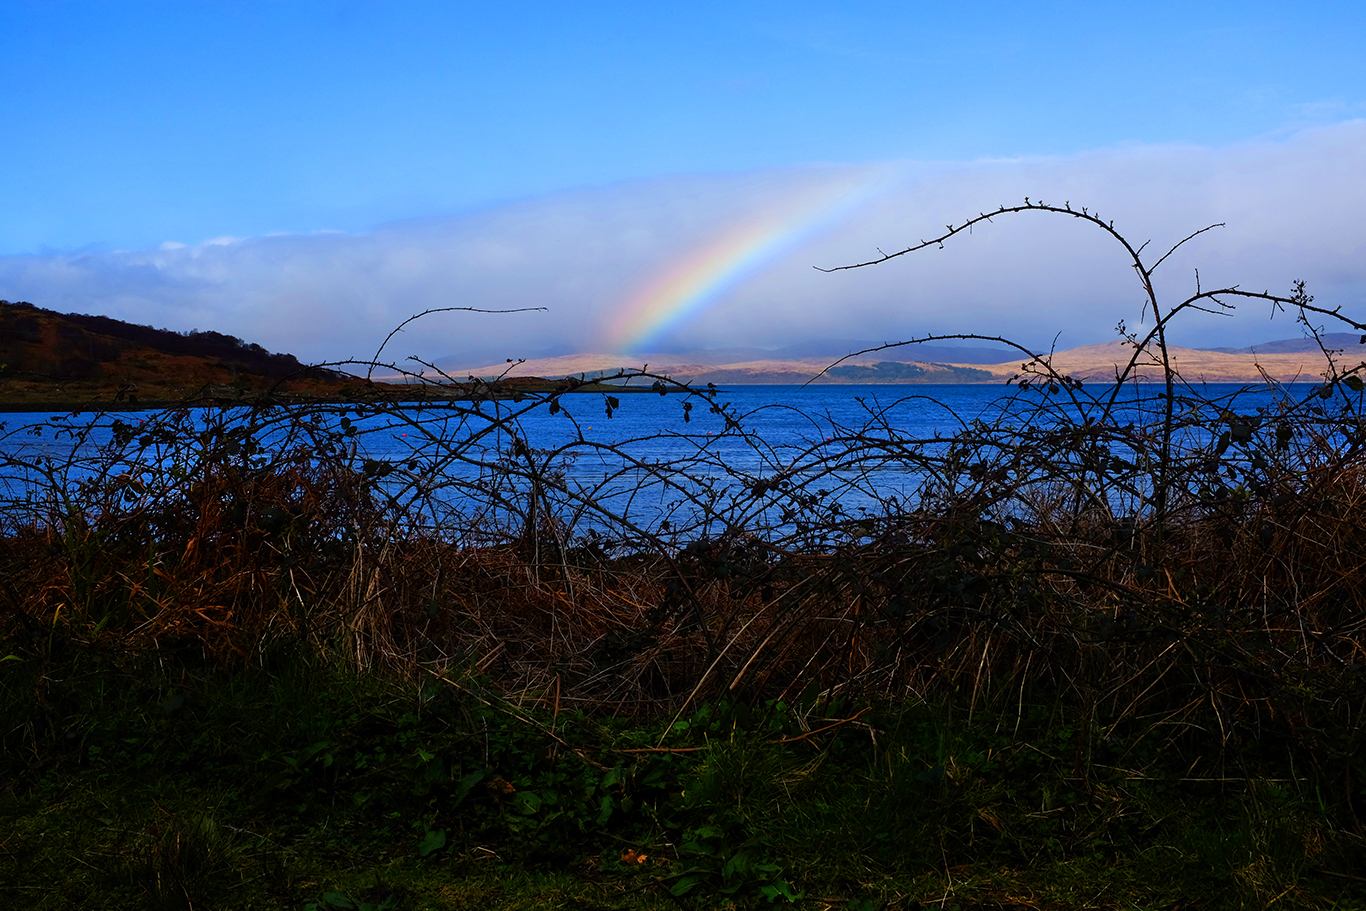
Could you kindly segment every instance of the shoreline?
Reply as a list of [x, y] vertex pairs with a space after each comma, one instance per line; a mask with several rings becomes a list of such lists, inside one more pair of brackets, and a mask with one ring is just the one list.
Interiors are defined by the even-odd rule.
[[[513, 388], [492, 388], [475, 392], [468, 391], [446, 395], [420, 394], [402, 395], [302, 396], [294, 394], [277, 395], [249, 392], [233, 397], [223, 395], [176, 399], [137, 399], [133, 401], [115, 401], [95, 399], [73, 399], [0, 401], [0, 414], [43, 413], [88, 413], [162, 411], [183, 408], [283, 407], [369, 405], [384, 403], [415, 406], [494, 401], [520, 401], [528, 396], [588, 393], [617, 394], [660, 393], [646, 386], [626, 386], [589, 382], [566, 387], [565, 381], [546, 380], [536, 384], [527, 383]], [[680, 387], [665, 388], [666, 395], [682, 392]]]

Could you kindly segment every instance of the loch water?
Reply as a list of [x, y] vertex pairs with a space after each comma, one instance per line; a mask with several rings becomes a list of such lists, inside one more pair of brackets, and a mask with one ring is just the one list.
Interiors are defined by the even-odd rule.
[[[643, 392], [574, 392], [549, 401], [532, 399], [362, 408], [329, 406], [258, 413], [251, 431], [262, 459], [272, 451], [341, 456], [364, 470], [378, 472], [384, 494], [405, 509], [411, 521], [447, 527], [480, 519], [514, 525], [532, 487], [577, 531], [604, 527], [623, 515], [635, 527], [792, 527], [792, 505], [806, 499], [851, 515], [918, 497], [926, 482], [923, 455], [943, 449], [956, 434], [988, 430], [1025, 439], [1030, 431], [1096, 420], [1114, 388], [1089, 385], [1080, 390], [1035, 385], [1026, 389], [1002, 385], [886, 385], [736, 386], [707, 395]], [[249, 419], [249, 409], [209, 408], [181, 414], [172, 434], [163, 415], [153, 412], [90, 414], [0, 414], [0, 497], [11, 504], [31, 499], [36, 485], [78, 481], [102, 474], [148, 470], [186, 479], [207, 445], [219, 446]], [[1216, 384], [1181, 390], [1178, 413], [1201, 415], [1183, 429], [1186, 444], [1203, 445], [1222, 430], [1219, 416], [1272, 414], [1287, 403], [1312, 401], [1317, 387]], [[1160, 383], [1120, 388], [1107, 419], [1112, 426], [1152, 423], [1162, 408]], [[753, 493], [754, 485], [781, 481], [793, 495], [780, 507]]]

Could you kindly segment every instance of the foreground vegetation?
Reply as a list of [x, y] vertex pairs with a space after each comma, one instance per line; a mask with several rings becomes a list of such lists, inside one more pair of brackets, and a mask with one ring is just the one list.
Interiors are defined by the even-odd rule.
[[[1022, 716], [980, 711], [970, 719], [944, 704], [876, 707], [717, 703], [689, 713], [661, 742], [662, 726], [508, 703], [474, 678], [399, 686], [282, 655], [235, 673], [178, 670], [174, 682], [89, 656], [61, 676], [7, 673], [7, 722], [50, 723], [9, 759], [2, 892], [17, 906], [45, 908], [179, 907], [620, 908], [667, 906], [675, 895], [692, 908], [788, 897], [816, 907], [1359, 907], [1359, 844], [1316, 771], [1296, 768], [1297, 747], [1263, 743], [1209, 753], [1164, 738], [1121, 743], [1088, 736], [1078, 715], [1059, 703], [1026, 705]], [[42, 717], [14, 716], [22, 697], [36, 694]]]
[[[899, 426], [894, 407], [871, 404], [855, 426], [813, 417], [810, 441], [770, 446], [714, 391], [679, 389], [667, 463], [646, 458], [630, 439], [607, 445], [582, 435], [545, 450], [522, 429], [532, 412], [631, 408], [612, 395], [566, 397], [567, 388], [511, 401], [414, 409], [383, 402], [160, 413], [143, 422], [55, 420], [5, 438], [0, 617], [0, 894], [22, 907], [557, 908], [739, 907], [770, 902], [848, 908], [1366, 908], [1363, 851], [1366, 545], [1362, 366], [1341, 365], [1326, 350], [1323, 382], [1269, 398], [1213, 397], [1167, 370], [1167, 384], [1137, 397], [1123, 374], [1114, 387], [1085, 387], [1034, 357], [999, 412], [966, 421], [953, 439], [916, 439]], [[1165, 311], [1134, 352], [1162, 363], [1167, 321], [1225, 288]], [[1305, 320], [1333, 317], [1299, 289], [1272, 300]], [[618, 469], [576, 472], [575, 458], [607, 452]], [[918, 479], [910, 495], [881, 483], [888, 471]]]

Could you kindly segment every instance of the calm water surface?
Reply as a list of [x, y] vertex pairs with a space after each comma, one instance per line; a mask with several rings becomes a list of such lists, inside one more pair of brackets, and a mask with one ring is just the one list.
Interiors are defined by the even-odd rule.
[[[532, 475], [553, 471], [573, 499], [637, 513], [652, 522], [665, 515], [729, 497], [735, 510], [754, 499], [736, 495], [756, 479], [786, 473], [853, 510], [889, 496], [910, 497], [924, 479], [904, 461], [864, 441], [919, 441], [930, 449], [977, 422], [1025, 427], [1053, 421], [1048, 412], [1067, 396], [998, 385], [930, 386], [740, 386], [724, 390], [714, 398], [720, 414], [703, 398], [678, 394], [622, 393], [609, 418], [607, 396], [595, 392], [562, 395], [558, 414], [544, 404], [499, 402], [394, 409], [391, 413], [345, 416], [340, 408], [320, 409], [315, 423], [280, 420], [257, 431], [268, 447], [307, 451], [322, 444], [345, 423], [351, 427], [341, 439], [350, 453], [397, 467], [386, 483], [394, 496], [442, 500], [450, 505], [503, 483], [511, 493]], [[157, 419], [154, 412], [130, 412], [99, 415], [1, 414], [0, 454], [10, 465], [0, 478], [0, 493], [15, 499], [34, 478], [19, 463], [45, 458], [68, 465], [68, 478], [121, 469], [100, 460], [100, 448], [111, 441], [116, 420], [140, 432]], [[1271, 408], [1278, 395], [1299, 399], [1311, 394], [1312, 386], [1270, 388], [1220, 384], [1199, 388], [1199, 395], [1245, 415]], [[1155, 415], [1161, 387], [1148, 385], [1121, 390], [1119, 424]], [[225, 427], [248, 416], [245, 410], [204, 409], [192, 417], [193, 428]], [[152, 443], [140, 456], [149, 461], [174, 459], [183, 439]], [[1107, 387], [1085, 387], [1088, 395], [1103, 396]], [[1082, 413], [1070, 403], [1062, 409], [1075, 419]], [[754, 516], [736, 514], [736, 521], [753, 522]]]

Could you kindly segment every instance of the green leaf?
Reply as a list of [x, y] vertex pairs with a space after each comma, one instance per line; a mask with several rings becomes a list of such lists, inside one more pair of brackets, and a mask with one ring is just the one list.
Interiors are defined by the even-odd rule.
[[468, 774], [462, 777], [456, 788], [456, 794], [455, 803], [458, 804], [466, 797], [471, 789], [477, 784], [484, 779], [485, 775], [484, 771], [477, 771]]
[[429, 830], [419, 844], [419, 850], [420, 856], [424, 858], [445, 847], [447, 843], [447, 835], [445, 830]]
[[310, 758], [332, 745], [329, 741], [320, 741], [315, 743], [306, 749], [303, 754], [304, 758]]
[[596, 825], [601, 826], [606, 825], [610, 818], [614, 809], [615, 803], [613, 799], [610, 795], [604, 795], [600, 802], [600, 808], [596, 820]]
[[1361, 392], [1366, 385], [1360, 377], [1353, 375], [1344, 378], [1343, 383], [1350, 389], [1355, 392]]
[[725, 861], [722, 871], [723, 876], [729, 877], [735, 874], [745, 874], [749, 872], [750, 868], [750, 858], [747, 852], [742, 851], [738, 851]]
[[541, 798], [535, 791], [519, 791], [514, 797], [512, 803], [515, 810], [523, 815], [532, 815], [538, 811], [542, 804]]
[[[785, 879], [777, 879], [772, 884], [761, 887], [761, 892], [769, 902], [780, 896], [791, 902], [795, 902], [804, 898], [804, 892], [795, 891]], [[880, 903], [875, 904], [870, 900], [863, 906], [871, 910], [880, 907]], [[853, 908], [858, 907], [852, 902], [849, 907]]]
[[700, 881], [699, 877], [695, 875], [686, 875], [679, 878], [670, 888], [670, 893], [676, 897], [680, 897], [686, 894], [694, 888]]

